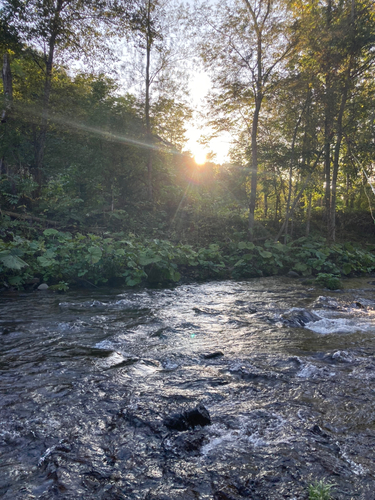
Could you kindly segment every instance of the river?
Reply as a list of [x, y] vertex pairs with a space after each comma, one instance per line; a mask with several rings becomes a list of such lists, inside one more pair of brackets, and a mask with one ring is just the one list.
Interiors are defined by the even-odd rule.
[[[320, 478], [335, 484], [331, 495], [336, 499], [375, 500], [375, 278], [347, 280], [343, 291], [333, 292], [303, 285], [298, 279], [276, 277], [237, 282], [229, 281], [179, 285], [170, 289], [72, 291], [62, 295], [46, 292], [1, 295], [0, 300], [0, 497], [6, 500], [22, 499], [233, 500], [254, 500], [307, 499], [307, 486]], [[192, 410], [199, 404], [208, 410], [212, 423], [179, 431], [167, 426], [169, 416]]]

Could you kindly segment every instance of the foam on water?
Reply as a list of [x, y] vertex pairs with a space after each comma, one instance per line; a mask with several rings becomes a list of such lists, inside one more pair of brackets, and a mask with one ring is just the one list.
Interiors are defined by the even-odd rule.
[[122, 363], [125, 359], [122, 354], [121, 354], [117, 352], [113, 352], [111, 355], [106, 358], [101, 359], [95, 362], [96, 366], [104, 368], [109, 368], [117, 365]]
[[[346, 452], [341, 450], [340, 454], [342, 459], [343, 459], [347, 462], [351, 469], [354, 474], [358, 476], [363, 476], [367, 474], [368, 470], [360, 464], [357, 463], [350, 459]], [[339, 445], [339, 442], [335, 444]]]
[[247, 450], [250, 445], [253, 448], [269, 447], [290, 441], [291, 436], [286, 436], [284, 430], [287, 421], [280, 415], [262, 410], [254, 410], [247, 415], [239, 418], [237, 428], [228, 428], [222, 424], [213, 424], [210, 429], [212, 437], [208, 443], [201, 447], [201, 452], [203, 456], [207, 455], [220, 449], [220, 453], [232, 450], [238, 451]]
[[298, 372], [296, 376], [300, 378], [311, 379], [323, 377], [331, 377], [335, 375], [335, 372], [331, 372], [329, 371], [325, 368], [320, 368], [315, 365], [311, 363], [307, 363], [302, 366], [302, 367], [300, 371]]
[[106, 309], [136, 309], [140, 306], [138, 303], [128, 299], [121, 299], [113, 301], [105, 302], [98, 300], [93, 300], [82, 302], [63, 302], [59, 303], [60, 308], [65, 309], [89, 309], [93, 308]]
[[109, 340], [105, 339], [95, 344], [95, 348], [107, 350], [112, 350], [115, 348], [114, 343]]
[[62, 322], [58, 324], [58, 329], [62, 331], [67, 331], [80, 332], [81, 330], [90, 326], [88, 323], [80, 320], [77, 320], [73, 322]]
[[304, 327], [310, 330], [323, 335], [339, 333], [369, 332], [375, 332], [375, 328], [374, 323], [356, 319], [358, 318], [322, 318], [321, 320], [314, 322], [307, 323]]
[[224, 444], [226, 448], [234, 448], [238, 447], [238, 443], [241, 438], [241, 434], [240, 430], [228, 430], [225, 426], [218, 424], [212, 424], [210, 431], [215, 435], [206, 445], [202, 446], [201, 451], [202, 455], [207, 455], [214, 450], [223, 446]]

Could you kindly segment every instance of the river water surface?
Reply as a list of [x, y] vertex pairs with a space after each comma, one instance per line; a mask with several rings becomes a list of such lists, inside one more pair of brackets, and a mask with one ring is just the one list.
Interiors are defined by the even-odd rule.
[[[375, 281], [370, 278], [346, 282], [345, 291], [333, 292], [309, 288], [296, 280], [284, 278], [264, 278], [240, 282], [229, 281], [182, 285], [172, 289], [127, 291], [115, 290], [76, 291], [61, 295], [45, 292], [0, 296], [0, 497], [6, 499], [102, 499], [177, 500], [306, 499], [308, 484], [321, 479], [334, 483], [333, 498], [375, 500]], [[192, 409], [202, 403], [209, 412], [212, 424], [180, 431], [166, 428], [166, 417]]]

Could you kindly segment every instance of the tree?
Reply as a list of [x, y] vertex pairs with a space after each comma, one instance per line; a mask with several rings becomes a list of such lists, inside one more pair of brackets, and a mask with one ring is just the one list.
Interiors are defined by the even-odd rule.
[[349, 124], [346, 111], [356, 86], [364, 76], [366, 71], [374, 62], [373, 46], [375, 41], [375, 30], [373, 4], [367, 0], [347, 0], [343, 1], [327, 0], [323, 5], [317, 2], [302, 1], [294, 4], [296, 10], [296, 15], [299, 19], [298, 23], [301, 55], [301, 69], [313, 73], [319, 78], [312, 79], [323, 106], [324, 122], [324, 184], [325, 188], [324, 203], [328, 239], [335, 241], [336, 224], [335, 220], [337, 193], [337, 182], [341, 160], [342, 143], [346, 128]]
[[[216, 13], [206, 7], [204, 15], [206, 30], [201, 48], [202, 57], [207, 68], [211, 73], [216, 94], [211, 98], [211, 107], [226, 114], [233, 113], [237, 117], [244, 117], [248, 128], [250, 141], [249, 148], [251, 154], [250, 173], [251, 183], [249, 203], [249, 230], [252, 237], [254, 228], [254, 216], [256, 204], [258, 172], [258, 134], [260, 123], [262, 103], [276, 88], [282, 76], [283, 66], [287, 57], [292, 51], [294, 44], [289, 31], [289, 15], [284, 2], [272, 0], [245, 0], [241, 1], [226, 2]], [[219, 128], [223, 124], [219, 118], [216, 123]]]
[[[111, 17], [111, 5], [104, 0], [26, 0], [22, 2], [15, 0], [5, 0], [0, 14], [1, 22], [6, 22], [22, 43], [42, 53], [42, 57], [44, 69], [44, 80], [43, 89], [40, 93], [40, 123], [35, 145], [34, 172], [37, 183], [41, 186], [43, 178], [43, 165], [49, 114], [49, 108], [56, 52], [83, 53], [89, 53], [93, 45], [102, 39], [103, 23], [107, 18]], [[34, 60], [37, 64], [41, 63], [41, 58], [37, 55]]]
[[146, 141], [148, 146], [147, 169], [147, 181], [148, 197], [151, 203], [154, 199], [154, 171], [155, 152], [160, 144], [160, 137], [162, 145], [166, 146], [164, 139], [171, 142], [170, 146], [176, 146], [181, 145], [181, 133], [177, 144], [163, 125], [158, 126], [157, 121], [162, 111], [172, 117], [171, 111], [173, 111], [173, 119], [180, 123], [182, 119], [188, 119], [190, 113], [184, 99], [184, 70], [181, 65], [181, 60], [185, 60], [183, 44], [183, 22], [181, 6], [177, 6], [170, 0], [142, 0], [135, 18], [137, 21], [134, 25], [136, 64], [132, 71], [140, 74], [143, 81], [141, 92], [144, 104], [144, 114], [146, 130]]

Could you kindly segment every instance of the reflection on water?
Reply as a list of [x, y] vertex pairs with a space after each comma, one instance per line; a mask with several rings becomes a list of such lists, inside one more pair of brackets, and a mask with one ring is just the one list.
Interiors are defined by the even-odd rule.
[[[223, 282], [185, 285], [163, 290], [71, 292], [63, 296], [43, 292], [0, 297], [0, 340], [1, 346], [0, 369], [0, 496], [5, 499], [132, 499], [153, 500], [306, 498], [307, 484], [328, 476], [336, 484], [335, 499], [374, 499], [375, 400], [374, 395], [375, 363], [375, 286], [370, 286], [365, 279], [347, 283], [345, 292], [322, 294], [322, 290], [307, 289], [297, 279], [269, 278], [237, 282]], [[213, 424], [180, 432], [167, 429], [163, 422], [167, 416], [193, 408], [200, 402], [209, 410]]]

